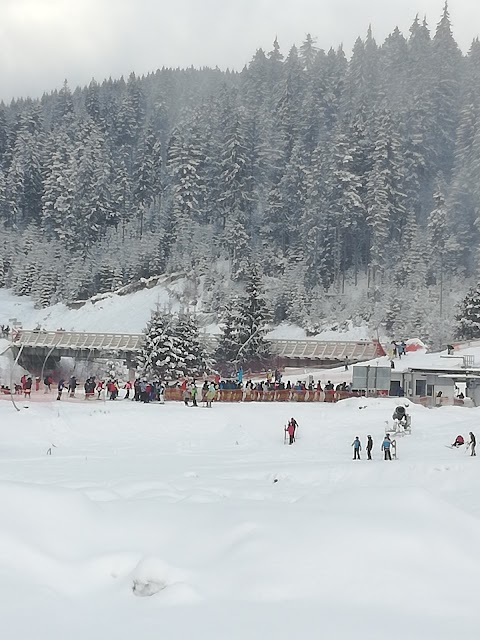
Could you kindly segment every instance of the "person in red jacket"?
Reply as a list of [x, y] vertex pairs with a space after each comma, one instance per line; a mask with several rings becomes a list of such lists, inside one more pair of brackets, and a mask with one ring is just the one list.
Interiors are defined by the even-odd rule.
[[288, 423], [287, 427], [285, 429], [289, 436], [289, 443], [291, 446], [294, 442], [295, 430], [295, 426], [294, 421], [290, 420]]
[[454, 447], [459, 447], [463, 445], [464, 445], [464, 439], [462, 435], [457, 435], [457, 436], [454, 442], [451, 446]]

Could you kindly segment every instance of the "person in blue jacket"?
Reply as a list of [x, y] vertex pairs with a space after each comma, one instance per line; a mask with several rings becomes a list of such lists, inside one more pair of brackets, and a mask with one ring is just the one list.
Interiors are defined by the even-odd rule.
[[358, 436], [357, 435], [355, 439], [352, 444], [352, 445], [354, 452], [353, 460], [360, 459], [361, 444]]
[[384, 459], [387, 460], [392, 460], [391, 455], [391, 443], [389, 435], [387, 434], [382, 444], [382, 449], [384, 452]]

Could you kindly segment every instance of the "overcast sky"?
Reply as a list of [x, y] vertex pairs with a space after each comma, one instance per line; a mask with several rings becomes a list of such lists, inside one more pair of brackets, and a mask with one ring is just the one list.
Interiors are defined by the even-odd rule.
[[[397, 25], [406, 34], [416, 14], [425, 15], [433, 32], [443, 10], [443, 0], [89, 0], [0, 0], [0, 99], [9, 100], [15, 96], [38, 96], [60, 86], [66, 77], [72, 88], [88, 83], [93, 76], [100, 81], [110, 76], [115, 78], [133, 71], [140, 74], [165, 66], [216, 66], [241, 70], [260, 46], [269, 51], [276, 35], [283, 53], [287, 53], [292, 43], [300, 45], [308, 31], [316, 38], [318, 46], [327, 49], [342, 43], [348, 55], [356, 37], [364, 35], [370, 23], [379, 44]], [[480, 0], [451, 0], [449, 6], [455, 37], [463, 50], [467, 51], [472, 40], [480, 31]]]

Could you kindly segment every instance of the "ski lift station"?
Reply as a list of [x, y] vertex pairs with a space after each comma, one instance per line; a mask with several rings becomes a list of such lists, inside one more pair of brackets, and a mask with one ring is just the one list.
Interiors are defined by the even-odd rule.
[[[383, 358], [353, 366], [352, 388], [369, 395], [404, 397], [429, 407], [451, 405], [480, 406], [480, 368], [475, 363], [476, 358], [475, 353], [466, 353], [459, 344], [454, 356], [441, 353], [409, 353], [400, 359], [390, 360]], [[394, 362], [394, 368], [390, 365]]]

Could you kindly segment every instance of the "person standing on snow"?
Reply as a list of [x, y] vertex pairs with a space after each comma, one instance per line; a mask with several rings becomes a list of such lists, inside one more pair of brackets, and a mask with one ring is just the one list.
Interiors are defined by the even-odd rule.
[[287, 428], [286, 426], [285, 430], [289, 436], [289, 445], [293, 444], [295, 440], [294, 436], [295, 434], [295, 428], [293, 419], [288, 422]]
[[69, 381], [68, 390], [70, 394], [70, 397], [74, 397], [77, 384], [76, 377], [72, 375]]
[[296, 420], [292, 417], [288, 423], [293, 425], [293, 430], [294, 442], [295, 440], [296, 432], [299, 425], [298, 424]]
[[354, 451], [354, 455], [353, 460], [360, 459], [361, 444], [358, 436], [357, 435], [354, 441], [353, 440], [352, 446]]
[[366, 447], [367, 455], [367, 459], [370, 460], [372, 459], [371, 454], [371, 452], [373, 448], [373, 440], [371, 435], [368, 435], [367, 438], [367, 443]]
[[31, 394], [32, 386], [32, 378], [28, 377], [23, 385], [24, 395], [25, 398], [30, 398]]
[[192, 406], [198, 407], [197, 401], [198, 389], [197, 389], [195, 380], [191, 383], [190, 394], [192, 401]]
[[475, 447], [476, 449], [476, 439], [474, 434], [472, 433], [474, 432], [469, 432], [469, 436], [470, 440], [468, 444], [471, 448], [471, 456], [476, 456]]
[[382, 444], [382, 449], [384, 452], [384, 459], [387, 460], [392, 460], [391, 455], [391, 443], [389, 435], [387, 434]]
[[58, 390], [57, 399], [59, 402], [61, 399], [62, 393], [64, 389], [65, 385], [65, 381], [63, 378], [59, 381], [57, 389]]
[[216, 388], [214, 384], [215, 383], [210, 383], [206, 397], [207, 399], [207, 405], [206, 403], [207, 408], [211, 408], [216, 395]]
[[161, 382], [159, 382], [158, 387], [158, 395], [160, 405], [165, 403], [165, 385]]

